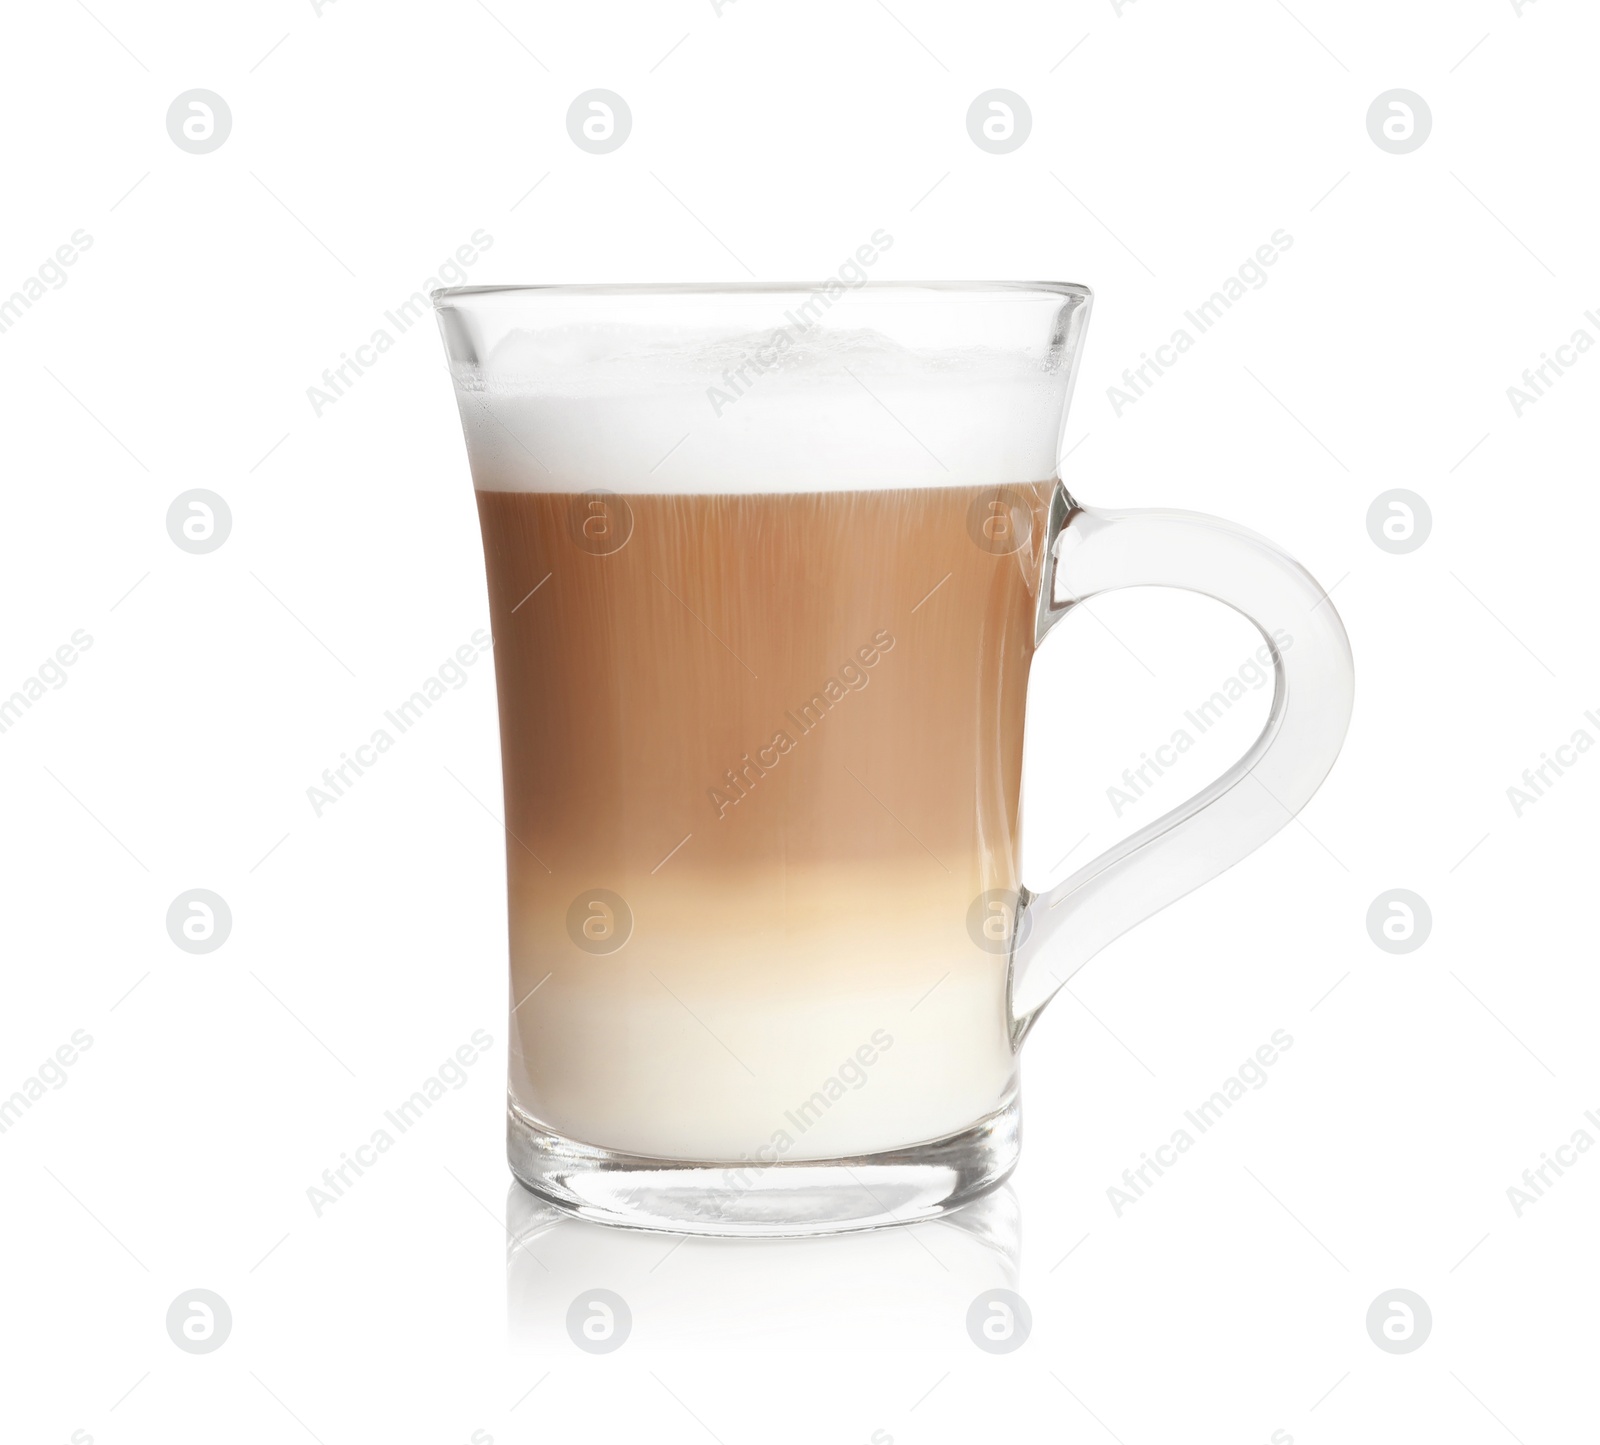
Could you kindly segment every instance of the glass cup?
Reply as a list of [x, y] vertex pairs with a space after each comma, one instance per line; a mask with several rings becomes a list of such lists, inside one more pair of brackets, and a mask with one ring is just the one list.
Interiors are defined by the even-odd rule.
[[[555, 1206], [593, 1220], [697, 1234], [802, 1235], [935, 1217], [995, 1187], [1018, 1159], [1018, 1049], [1045, 1002], [1104, 945], [1254, 850], [1304, 806], [1335, 760], [1352, 710], [1352, 664], [1344, 629], [1319, 584], [1271, 543], [1226, 521], [1174, 510], [1101, 511], [1079, 505], [1057, 475], [1057, 456], [1092, 296], [1063, 283], [845, 284], [813, 285], [464, 287], [435, 292], [477, 495], [485, 553], [500, 709], [510, 928], [509, 1162], [517, 1179]], [[1242, 759], [1199, 794], [1042, 893], [1026, 886], [1019, 868], [1025, 698], [1035, 652], [1058, 621], [1084, 599], [1133, 585], [1183, 588], [1227, 602], [1257, 626], [1273, 659], [1275, 687], [1266, 727]]]

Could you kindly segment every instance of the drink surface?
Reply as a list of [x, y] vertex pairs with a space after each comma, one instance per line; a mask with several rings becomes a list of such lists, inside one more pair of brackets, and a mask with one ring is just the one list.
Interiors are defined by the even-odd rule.
[[485, 491], [575, 493], [601, 487], [630, 496], [795, 493], [1005, 484], [1053, 474], [1071, 380], [1070, 323], [1059, 314], [1058, 301], [1002, 302], [952, 313], [856, 297], [850, 307], [858, 324], [794, 328], [801, 315], [782, 316], [764, 303], [737, 327], [683, 317], [678, 325], [547, 316], [545, 325], [482, 336], [452, 359], [456, 393], [475, 485]]
[[511, 1101], [537, 1124], [582, 1142], [635, 1153], [714, 1161], [822, 1158], [899, 1147], [962, 1129], [1003, 1104], [1015, 1082], [1007, 1022], [1005, 945], [996, 943], [992, 891], [1017, 889], [1023, 719], [1049, 482], [998, 490], [991, 486], [618, 496], [479, 490], [499, 690], [506, 809], [512, 983]]

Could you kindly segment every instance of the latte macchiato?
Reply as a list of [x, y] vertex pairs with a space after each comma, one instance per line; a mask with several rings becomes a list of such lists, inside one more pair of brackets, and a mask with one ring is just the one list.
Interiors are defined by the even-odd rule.
[[[1021, 1140], [1016, 1054], [1042, 1007], [1108, 943], [1250, 854], [1305, 805], [1334, 762], [1352, 711], [1350, 645], [1325, 591], [1291, 558], [1256, 533], [1198, 512], [1084, 507], [1060, 480], [1064, 421], [1092, 297], [1064, 282], [867, 282], [840, 273], [817, 284], [462, 287], [436, 295], [482, 526], [495, 645], [505, 789], [512, 975], [507, 1153], [515, 1177], [557, 1208], [594, 1220], [701, 1235], [806, 1235], [932, 1218], [992, 1190], [1015, 1166]], [[1256, 625], [1273, 661], [1273, 700], [1263, 733], [1227, 773], [1040, 892], [1019, 878], [1024, 711], [1035, 650], [1084, 601], [1143, 586], [1181, 589], [1223, 601]], [[1069, 682], [1074, 713], [1092, 711], [1106, 682], [1089, 667]]]
[[1018, 818], [1024, 713], [1049, 483], [1011, 487], [970, 485], [624, 495], [479, 489], [478, 501], [487, 561], [504, 765], [512, 970], [511, 1105], [532, 1125], [590, 1145], [644, 1155], [755, 1163], [837, 1157], [910, 1145], [966, 1128], [1011, 1095], [1015, 1065], [1006, 998], [1005, 895], [1019, 888]]

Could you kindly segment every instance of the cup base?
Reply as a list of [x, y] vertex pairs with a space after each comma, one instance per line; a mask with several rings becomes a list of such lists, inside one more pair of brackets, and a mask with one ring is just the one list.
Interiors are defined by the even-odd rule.
[[1020, 1101], [1014, 1093], [1000, 1108], [957, 1133], [894, 1150], [833, 1159], [754, 1164], [681, 1161], [603, 1149], [555, 1134], [514, 1108], [508, 1109], [508, 1159], [515, 1178], [535, 1195], [574, 1217], [623, 1227], [703, 1236], [800, 1237], [869, 1229], [935, 1218], [968, 1203], [1002, 1183], [1016, 1165], [1020, 1142]]

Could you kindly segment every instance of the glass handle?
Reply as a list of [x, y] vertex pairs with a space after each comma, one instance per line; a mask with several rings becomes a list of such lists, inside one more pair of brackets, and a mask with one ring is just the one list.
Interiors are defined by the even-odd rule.
[[1353, 661], [1344, 628], [1328, 596], [1307, 571], [1270, 542], [1232, 523], [1196, 513], [1164, 510], [1109, 511], [1080, 507], [1059, 487], [1052, 504], [1036, 628], [1038, 642], [1075, 606], [1109, 590], [1140, 586], [1173, 587], [1205, 595], [1233, 607], [1259, 629], [1272, 653], [1276, 681], [1268, 718], [1257, 740], [1234, 766], [1187, 802], [1142, 828], [1044, 893], [1023, 889], [1011, 986], [1013, 1030], [1019, 1041], [1043, 1004], [1079, 969], [1114, 939], [1247, 856], [1284, 826], [1308, 801], [1331, 769], [1345, 737], [1353, 705]]

